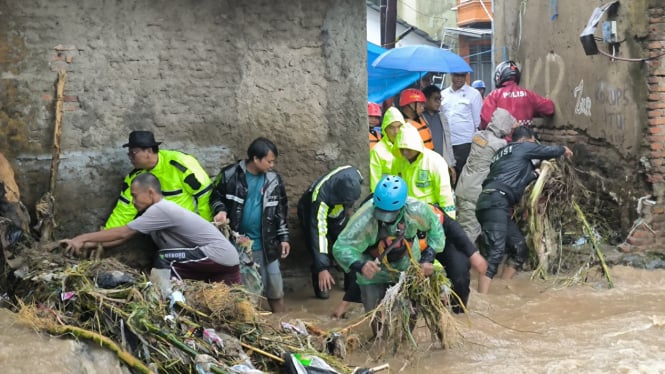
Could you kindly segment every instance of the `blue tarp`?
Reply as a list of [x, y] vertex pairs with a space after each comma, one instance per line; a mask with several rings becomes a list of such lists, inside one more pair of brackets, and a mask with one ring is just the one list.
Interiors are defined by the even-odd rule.
[[375, 68], [371, 66], [373, 61], [381, 54], [387, 50], [370, 42], [367, 42], [368, 84], [368, 101], [378, 103], [380, 103], [389, 98], [394, 96], [407, 87], [419, 80], [421, 73], [390, 69]]

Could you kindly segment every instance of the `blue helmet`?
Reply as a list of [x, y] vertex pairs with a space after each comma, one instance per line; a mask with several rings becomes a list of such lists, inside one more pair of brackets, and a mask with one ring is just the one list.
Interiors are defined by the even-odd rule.
[[478, 89], [479, 88], [486, 88], [484, 81], [480, 80], [476, 80], [474, 81], [473, 81], [471, 86], [474, 88]]
[[374, 217], [379, 220], [385, 222], [394, 222], [397, 218], [401, 209], [406, 203], [408, 192], [407, 186], [404, 180], [398, 176], [389, 175], [383, 177], [378, 183], [375, 189], [373, 198], [374, 208]]

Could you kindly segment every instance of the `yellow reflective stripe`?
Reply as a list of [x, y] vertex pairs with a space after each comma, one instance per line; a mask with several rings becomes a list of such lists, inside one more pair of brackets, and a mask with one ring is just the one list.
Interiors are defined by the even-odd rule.
[[350, 165], [346, 165], [346, 166], [339, 167], [328, 173], [316, 186], [312, 194], [312, 202], [316, 201], [319, 191], [323, 184], [327, 181], [336, 173], [340, 171], [351, 167]]
[[333, 206], [333, 208], [328, 215], [330, 217], [334, 218], [338, 218], [344, 211], [344, 205], [340, 204], [336, 204], [338, 205]]
[[327, 219], [329, 208], [324, 202], [321, 202], [316, 216], [317, 222], [317, 229], [319, 248], [319, 253], [326, 254], [328, 253], [327, 228]]

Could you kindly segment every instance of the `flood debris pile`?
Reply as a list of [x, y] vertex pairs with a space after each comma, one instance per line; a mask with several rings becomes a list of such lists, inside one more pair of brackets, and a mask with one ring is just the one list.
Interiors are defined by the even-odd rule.
[[291, 329], [273, 326], [257, 309], [252, 301], [252, 296], [241, 286], [230, 287], [222, 283], [212, 284], [186, 280], [172, 283], [171, 295], [162, 295], [159, 287], [155, 286], [146, 275], [111, 258], [94, 261], [62, 261], [62, 256], [45, 253], [33, 270], [22, 275], [21, 296], [17, 298], [20, 319], [39, 329], [55, 335], [69, 335], [82, 339], [90, 340], [111, 350], [135, 372], [183, 373], [187, 372], [216, 373], [279, 371], [294, 354], [304, 357], [314, 356], [327, 363], [338, 373], [352, 372], [340, 359], [326, 353], [325, 344], [329, 334], [300, 334]]
[[[409, 343], [415, 348], [419, 347], [412, 333], [418, 318], [423, 318], [433, 341], [443, 348], [449, 348], [460, 341], [461, 336], [449, 306], [451, 298], [457, 297], [450, 288], [452, 283], [439, 268], [429, 277], [425, 276], [419, 264], [412, 260], [412, 265], [404, 272], [398, 274], [399, 279], [396, 284], [388, 289], [384, 298], [379, 305], [369, 315], [373, 328], [376, 332], [376, 339], [374, 345], [381, 349], [374, 351], [393, 354], [405, 343]], [[386, 352], [390, 347], [392, 351]]]
[[535, 270], [533, 275], [547, 278], [551, 274], [557, 275], [565, 273], [573, 275], [564, 281], [568, 284], [584, 282], [592, 276], [591, 271], [595, 268], [606, 278], [609, 288], [614, 286], [601, 249], [601, 244], [610, 233], [606, 220], [598, 210], [591, 193], [585, 186], [570, 162], [559, 162], [543, 161], [539, 169], [540, 173], [536, 182], [529, 186], [514, 214], [523, 231], [527, 233], [527, 240], [532, 251], [531, 263]]

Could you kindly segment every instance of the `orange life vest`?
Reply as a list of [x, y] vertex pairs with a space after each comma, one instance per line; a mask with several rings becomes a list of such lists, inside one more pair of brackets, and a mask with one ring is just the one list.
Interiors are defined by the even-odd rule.
[[381, 139], [381, 134], [378, 133], [378, 132], [371, 130], [369, 132], [369, 141], [370, 151]]
[[425, 147], [431, 150], [434, 150], [434, 145], [431, 133], [429, 129], [426, 124], [422, 118], [420, 118], [419, 121], [409, 119], [408, 122], [412, 125], [418, 130], [421, 137], [423, 141]]

